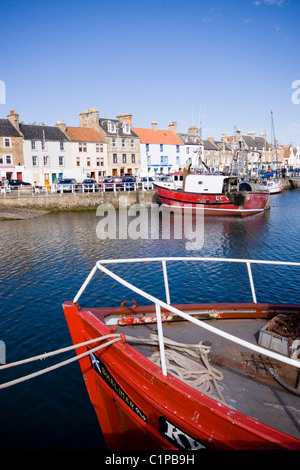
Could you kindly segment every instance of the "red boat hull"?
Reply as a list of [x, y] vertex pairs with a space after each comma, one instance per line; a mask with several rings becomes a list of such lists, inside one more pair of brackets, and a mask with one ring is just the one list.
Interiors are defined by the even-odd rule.
[[[219, 403], [186, 385], [171, 375], [163, 376], [159, 368], [127, 343], [117, 342], [97, 352], [93, 357], [87, 356], [79, 361], [89, 395], [96, 412], [108, 449], [115, 450], [197, 450], [204, 448], [219, 450], [232, 449], [238, 450], [247, 449], [300, 449], [300, 441], [280, 432]], [[65, 302], [64, 307], [65, 314], [74, 345], [112, 332], [103, 322], [104, 316], [113, 309], [100, 311], [86, 310], [71, 302]], [[76, 350], [78, 355], [86, 351], [86, 347], [81, 347]], [[90, 347], [94, 347], [99, 343], [93, 343]]]
[[262, 212], [267, 207], [267, 203], [269, 198], [269, 194], [264, 192], [256, 193], [248, 192], [241, 198], [242, 202], [240, 205], [235, 204], [224, 194], [200, 194], [188, 192], [180, 190], [174, 190], [155, 184], [153, 185], [161, 202], [162, 203], [172, 207], [191, 207], [195, 208], [199, 207], [204, 209], [204, 214], [209, 215], [236, 216], [243, 217]]

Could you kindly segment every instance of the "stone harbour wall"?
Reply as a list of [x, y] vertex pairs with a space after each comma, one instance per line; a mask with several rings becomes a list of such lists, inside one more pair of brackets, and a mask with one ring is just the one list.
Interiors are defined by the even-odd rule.
[[19, 196], [9, 195], [0, 197], [0, 206], [32, 209], [55, 210], [61, 210], [84, 209], [95, 208], [102, 204], [108, 205], [112, 205], [116, 208], [127, 206], [137, 203], [145, 204], [158, 203], [155, 190], [149, 190], [145, 191], [107, 192], [91, 193], [64, 193], [58, 194], [54, 193], [29, 195], [21, 194]]

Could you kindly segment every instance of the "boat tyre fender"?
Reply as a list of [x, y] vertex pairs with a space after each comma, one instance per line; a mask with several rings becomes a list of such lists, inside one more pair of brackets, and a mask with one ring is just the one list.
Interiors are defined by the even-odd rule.
[[[133, 306], [131, 307], [134, 311], [135, 310], [137, 306], [137, 302], [134, 300], [132, 300], [132, 302]], [[127, 300], [123, 300], [121, 303], [120, 307], [123, 308], [124, 308], [126, 303], [127, 303]]]

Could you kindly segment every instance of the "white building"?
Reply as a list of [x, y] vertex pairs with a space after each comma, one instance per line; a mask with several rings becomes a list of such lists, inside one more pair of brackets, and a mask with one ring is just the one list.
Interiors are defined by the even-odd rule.
[[293, 168], [293, 169], [297, 169], [300, 168], [300, 147], [298, 146], [296, 147], [290, 146], [290, 155], [288, 159], [288, 165], [286, 166]]
[[171, 123], [168, 130], [158, 130], [156, 121], [152, 121], [152, 129], [135, 128], [132, 130], [139, 136], [140, 140], [141, 168], [141, 175], [150, 174], [148, 175], [165, 174], [182, 170], [184, 165], [184, 147], [183, 143], [173, 130], [170, 130], [170, 126], [176, 123]]
[[20, 124], [20, 131], [24, 137], [23, 145], [24, 163], [23, 179], [31, 183], [35, 183], [39, 185], [50, 187], [56, 178], [63, 177], [65, 172], [71, 165], [70, 141], [64, 133], [56, 126], [32, 125], [24, 124]]
[[105, 140], [97, 130], [93, 128], [79, 127], [74, 127], [66, 126], [61, 120], [57, 124], [65, 133], [68, 137], [70, 141], [71, 155], [71, 165], [68, 176], [75, 178], [77, 182], [81, 183], [84, 178], [89, 177], [93, 178], [98, 181], [103, 177], [108, 176], [107, 144]]

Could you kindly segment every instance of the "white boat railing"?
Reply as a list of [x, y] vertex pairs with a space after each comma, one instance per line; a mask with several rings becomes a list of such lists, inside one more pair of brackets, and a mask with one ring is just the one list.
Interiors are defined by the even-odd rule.
[[[253, 302], [257, 303], [255, 290], [251, 267], [251, 264], [286, 266], [300, 266], [299, 262], [289, 262], [258, 260], [236, 259], [210, 258], [201, 257], [159, 257], [155, 258], [141, 258], [105, 260], [98, 260], [90, 273], [74, 298], [73, 303], [77, 302], [98, 269], [132, 291], [154, 303], [156, 310], [157, 323], [160, 353], [162, 373], [165, 377], [167, 374], [163, 334], [161, 312], [161, 307], [209, 331], [258, 353], [285, 363], [300, 369], [300, 360], [289, 358], [275, 352], [256, 345], [220, 330], [174, 307], [170, 303], [170, 296], [166, 262], [182, 261], [187, 262], [189, 261], [231, 263], [237, 263], [246, 264], [248, 273]], [[104, 264], [141, 263], [146, 262], [158, 262], [162, 264], [163, 273], [166, 297], [166, 302], [163, 301], [144, 291], [125, 280], [105, 267]]]

